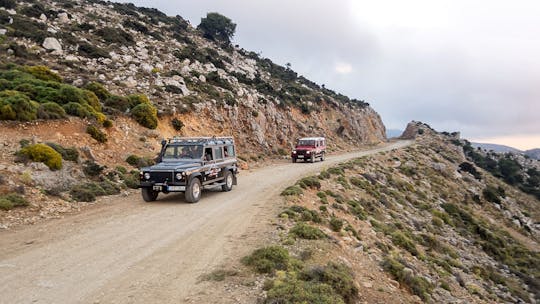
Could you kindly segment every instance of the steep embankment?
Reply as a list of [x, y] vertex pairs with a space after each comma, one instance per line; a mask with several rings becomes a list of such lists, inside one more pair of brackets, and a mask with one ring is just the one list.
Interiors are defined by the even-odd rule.
[[276, 301], [309, 301], [316, 298], [332, 297], [329, 302], [354, 303], [359, 300], [371, 303], [381, 302], [406, 303], [425, 301], [436, 303], [486, 303], [517, 302], [536, 303], [540, 296], [540, 238], [540, 202], [472, 164], [465, 157], [462, 141], [449, 134], [439, 134], [423, 123], [412, 123], [405, 134], [409, 137], [416, 137], [416, 144], [406, 148], [356, 159], [328, 169], [314, 176], [302, 179], [284, 191], [287, 207], [279, 216], [274, 241], [279, 247], [264, 247], [243, 261], [257, 271], [268, 274], [263, 276], [251, 275], [248, 279], [231, 276], [225, 284], [215, 283], [216, 288], [227, 288], [251, 280], [267, 280], [261, 293], [269, 303]]

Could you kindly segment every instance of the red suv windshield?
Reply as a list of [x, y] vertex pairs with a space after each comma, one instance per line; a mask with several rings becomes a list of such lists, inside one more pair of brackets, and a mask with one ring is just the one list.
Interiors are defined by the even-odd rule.
[[298, 146], [315, 146], [315, 141], [313, 140], [300, 140], [299, 139], [297, 147]]

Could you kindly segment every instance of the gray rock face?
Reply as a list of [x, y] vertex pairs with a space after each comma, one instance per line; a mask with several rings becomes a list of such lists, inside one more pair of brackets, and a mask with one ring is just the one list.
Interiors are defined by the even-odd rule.
[[46, 50], [50, 50], [60, 52], [62, 52], [62, 47], [60, 43], [56, 38], [52, 37], [46, 37], [42, 45]]

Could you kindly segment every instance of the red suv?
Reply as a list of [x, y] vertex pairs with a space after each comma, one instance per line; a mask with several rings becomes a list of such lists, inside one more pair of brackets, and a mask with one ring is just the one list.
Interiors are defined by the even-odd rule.
[[326, 141], [324, 137], [308, 137], [306, 138], [300, 138], [295, 148], [291, 154], [292, 162], [294, 163], [298, 160], [302, 160], [306, 161], [315, 162], [315, 159], [320, 158], [321, 161], [324, 161], [326, 150]]

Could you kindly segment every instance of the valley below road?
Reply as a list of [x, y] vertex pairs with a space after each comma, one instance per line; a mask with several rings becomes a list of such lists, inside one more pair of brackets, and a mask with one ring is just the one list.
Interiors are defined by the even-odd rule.
[[[225, 263], [238, 260], [255, 249], [257, 236], [270, 226], [278, 213], [281, 205], [280, 192], [303, 176], [313, 174], [332, 165], [354, 158], [408, 146], [413, 141], [395, 141], [360, 151], [327, 157], [324, 162], [308, 163], [289, 163], [281, 162], [257, 169], [242, 171], [238, 177], [238, 184], [231, 192], [205, 191], [199, 204], [185, 203], [183, 194], [159, 195], [157, 202], [147, 203], [143, 201], [138, 191], [126, 196], [115, 196], [102, 198], [99, 203], [79, 213], [68, 215], [64, 218], [45, 221], [32, 226], [22, 226], [12, 230], [0, 231], [0, 303], [184, 303], [193, 295], [201, 292], [200, 277]], [[252, 244], [239, 241], [248, 238], [254, 240]]]

